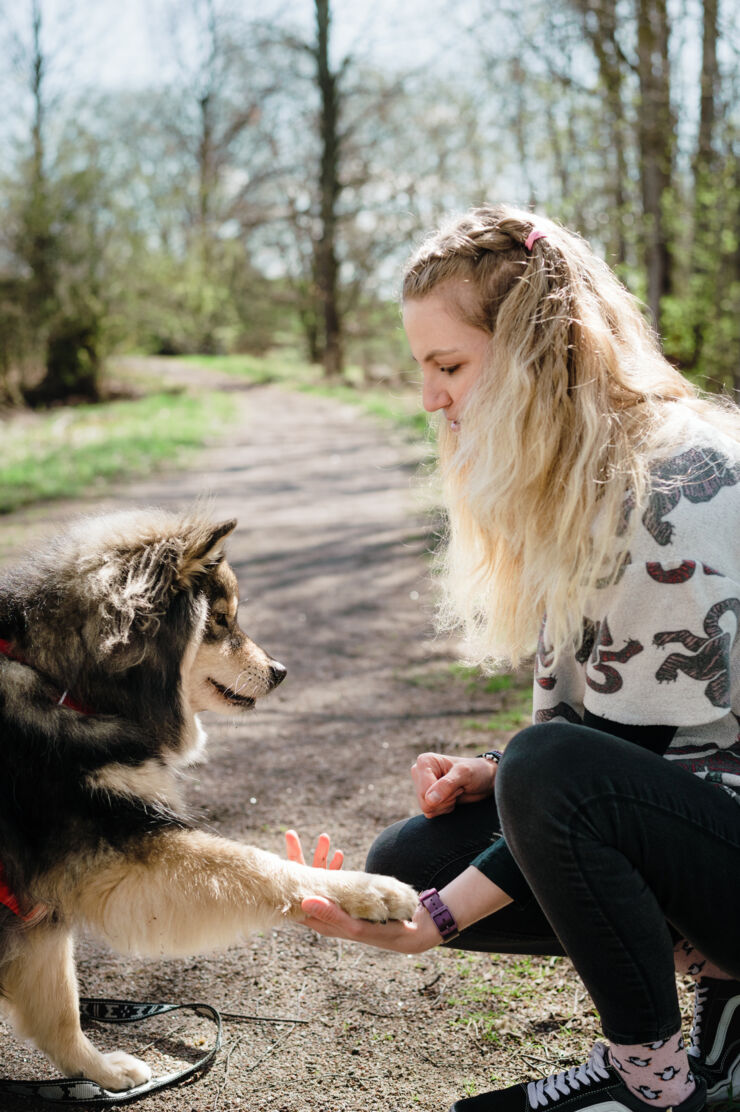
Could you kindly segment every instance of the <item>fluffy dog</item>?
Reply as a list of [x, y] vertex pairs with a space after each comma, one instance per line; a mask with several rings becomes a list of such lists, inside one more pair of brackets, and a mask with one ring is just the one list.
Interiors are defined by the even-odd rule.
[[196, 713], [207, 709], [226, 714], [245, 711], [284, 679], [285, 669], [244, 634], [237, 623], [237, 582], [222, 553], [235, 521], [214, 525], [203, 510], [179, 516], [159, 511], [137, 511], [83, 520], [25, 564], [0, 578], [0, 997], [18, 1033], [33, 1040], [66, 1076], [87, 1076], [108, 1090], [125, 1090], [149, 1080], [146, 1064], [124, 1053], [101, 1054], [81, 1032], [73, 951], [74, 932], [84, 926], [122, 953], [185, 955], [231, 943], [250, 931], [301, 915], [301, 900], [310, 894], [329, 896], [354, 916], [377, 920], [409, 917], [417, 901], [412, 890], [394, 879], [360, 873], [313, 869], [193, 827], [181, 800], [179, 769], [200, 757], [205, 738]]

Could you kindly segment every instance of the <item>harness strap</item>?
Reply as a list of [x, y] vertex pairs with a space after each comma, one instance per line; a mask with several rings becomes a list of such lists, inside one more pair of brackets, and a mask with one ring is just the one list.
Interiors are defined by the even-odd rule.
[[[34, 908], [29, 913], [23, 914], [16, 895], [7, 883], [2, 861], [0, 861], [0, 905], [5, 907], [18, 917], [27, 921], [35, 917], [39, 908]], [[10, 640], [0, 638], [0, 654], [16, 662], [32, 667]], [[64, 706], [77, 712], [87, 715], [95, 713], [65, 691], [58, 700], [57, 705]]]
[[[57, 705], [66, 707], [84, 715], [93, 715], [95, 711], [71, 696], [66, 689], [57, 701]], [[0, 655], [4, 655], [10, 659], [22, 664], [32, 667], [24, 657], [15, 648], [12, 642], [5, 639], [0, 639]]]
[[4, 869], [1, 861], [0, 864], [0, 903], [10, 910], [13, 914], [23, 919], [23, 916], [16, 895], [10, 888], [6, 882]]
[[29, 1081], [0, 1078], [0, 1092], [54, 1104], [80, 1103], [99, 1104], [118, 1104], [133, 1101], [143, 1096], [174, 1085], [187, 1079], [210, 1066], [222, 1043], [222, 1018], [217, 1009], [205, 1003], [175, 1004], [80, 998], [80, 1017], [113, 1023], [136, 1023], [153, 1016], [181, 1010], [188, 1010], [212, 1021], [216, 1027], [215, 1039], [205, 1053], [196, 1061], [181, 1069], [151, 1080], [134, 1088], [118, 1092], [105, 1090], [95, 1082], [84, 1078], [41, 1081]]
[[15, 649], [12, 642], [4, 639], [0, 639], [0, 653], [12, 659], [22, 663], [26, 663], [24, 659]]

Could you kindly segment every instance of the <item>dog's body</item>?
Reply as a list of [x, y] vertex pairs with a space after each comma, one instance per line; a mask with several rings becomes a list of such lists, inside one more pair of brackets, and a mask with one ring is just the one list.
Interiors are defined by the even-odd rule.
[[378, 920], [409, 917], [417, 900], [411, 889], [392, 879], [360, 873], [312, 869], [192, 827], [180, 797], [178, 769], [197, 759], [206, 738], [195, 714], [207, 708], [229, 714], [247, 709], [283, 679], [285, 669], [245, 636], [236, 623], [237, 583], [221, 552], [234, 521], [215, 527], [201, 511], [180, 518], [160, 511], [140, 511], [83, 521], [33, 561], [9, 573], [0, 582], [0, 883], [0, 948], [0, 998], [20, 1034], [33, 1040], [67, 1076], [87, 1076], [111, 1091], [129, 1088], [148, 1079], [148, 1066], [125, 1053], [100, 1054], [80, 1030], [73, 952], [74, 930], [85, 926], [123, 953], [181, 955], [232, 943], [252, 930], [301, 915], [301, 900], [309, 895], [328, 895], [355, 916]]

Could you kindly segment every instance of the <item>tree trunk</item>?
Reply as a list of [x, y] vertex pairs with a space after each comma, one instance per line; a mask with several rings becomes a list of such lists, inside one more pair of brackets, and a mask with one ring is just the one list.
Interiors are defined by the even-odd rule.
[[43, 349], [44, 375], [40, 382], [23, 395], [29, 404], [42, 405], [70, 400], [95, 400], [99, 397], [100, 339], [99, 322], [88, 313], [84, 319], [61, 313], [58, 295], [58, 263], [60, 248], [58, 236], [53, 227], [51, 188], [45, 163], [45, 96], [44, 87], [46, 64], [41, 42], [42, 18], [40, 0], [34, 0], [32, 7], [32, 52], [30, 85], [34, 108], [28, 203], [24, 215], [25, 254], [30, 273], [27, 289], [27, 312]]
[[340, 148], [338, 78], [332, 70], [329, 55], [330, 27], [331, 20], [330, 0], [315, 0], [317, 27], [316, 55], [318, 85], [320, 94], [320, 134], [321, 148], [319, 190], [320, 230], [315, 246], [315, 265], [317, 290], [324, 330], [323, 365], [328, 377], [338, 377], [343, 369], [342, 323], [338, 297], [338, 265], [336, 247], [337, 205], [341, 189], [339, 178]]
[[32, 29], [31, 92], [34, 110], [32, 129], [32, 149], [28, 200], [24, 217], [26, 245], [25, 252], [30, 274], [28, 285], [28, 312], [36, 330], [43, 336], [55, 303], [56, 279], [55, 248], [50, 209], [49, 187], [46, 176], [44, 130], [44, 95], [45, 61], [41, 45], [41, 12], [39, 2], [35, 0], [32, 7]]
[[673, 177], [674, 127], [670, 97], [669, 29], [666, 0], [637, 0], [638, 34], [638, 71], [640, 94], [639, 142], [646, 270], [647, 274], [647, 301], [659, 334], [661, 323], [661, 300], [672, 291], [672, 251], [667, 215], [667, 206]]
[[[728, 268], [730, 279], [736, 289], [740, 289], [740, 237], [736, 237], [733, 251], [728, 260]], [[732, 180], [734, 185], [733, 200], [729, 211], [735, 215], [735, 225], [740, 225], [740, 171], [740, 158], [736, 158]], [[733, 363], [734, 368], [732, 384], [736, 401], [740, 402], [740, 358], [734, 358]], [[738, 314], [736, 314], [734, 334], [735, 342], [734, 348], [736, 353], [740, 348], [740, 330], [737, 323]]]
[[627, 166], [623, 96], [624, 72], [624, 63], [618, 41], [618, 20], [615, 0], [577, 0], [584, 17], [585, 30], [597, 59], [604, 98], [605, 114], [608, 120], [611, 146], [614, 156], [613, 196], [615, 216], [612, 250], [618, 265], [627, 262], [627, 243], [625, 229]]
[[211, 197], [213, 189], [213, 163], [214, 159], [213, 142], [213, 113], [212, 96], [209, 90], [199, 97], [200, 131], [198, 146], [198, 235], [202, 266], [206, 279], [210, 278], [211, 262]]
[[719, 82], [717, 55], [718, 29], [718, 0], [703, 0], [703, 11], [702, 67], [700, 81], [700, 115], [696, 159], [697, 167], [704, 165], [711, 165], [714, 153], [714, 128], [717, 115], [716, 100]]
[[694, 292], [693, 350], [690, 363], [695, 367], [701, 360], [707, 329], [712, 327], [711, 310], [715, 302], [716, 284], [722, 269], [722, 239], [721, 234], [722, 206], [717, 206], [717, 176], [719, 168], [715, 146], [715, 130], [720, 80], [717, 56], [718, 24], [718, 0], [703, 0], [702, 64], [700, 78], [700, 106], [697, 144], [693, 162], [694, 209], [694, 228], [692, 260], [692, 285]]

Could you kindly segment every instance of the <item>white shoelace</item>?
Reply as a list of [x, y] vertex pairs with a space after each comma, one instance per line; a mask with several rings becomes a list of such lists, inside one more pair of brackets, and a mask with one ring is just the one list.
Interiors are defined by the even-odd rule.
[[693, 1018], [690, 1034], [691, 1044], [687, 1051], [688, 1054], [695, 1057], [701, 1057], [701, 1052], [700, 1043], [701, 1025], [703, 1010], [706, 999], [709, 993], [709, 986], [697, 984], [695, 988]]
[[527, 1099], [531, 1108], [546, 1107], [551, 1103], [597, 1081], [608, 1079], [609, 1075], [608, 1071], [607, 1046], [599, 1041], [594, 1046], [586, 1063], [551, 1075], [546, 1078], [527, 1083]]

